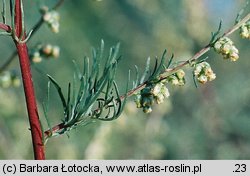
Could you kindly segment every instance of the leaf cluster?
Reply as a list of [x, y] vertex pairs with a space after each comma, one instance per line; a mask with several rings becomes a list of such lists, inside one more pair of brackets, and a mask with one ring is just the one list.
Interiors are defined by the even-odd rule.
[[[68, 84], [68, 88], [66, 97], [63, 93], [62, 89], [55, 79], [48, 75], [49, 79], [56, 89], [61, 100], [64, 111], [64, 116], [62, 122], [64, 127], [55, 133], [50, 133], [53, 135], [63, 134], [68, 131], [80, 125], [85, 125], [97, 119], [98, 120], [108, 121], [116, 119], [121, 113], [124, 107], [126, 100], [126, 95], [124, 100], [122, 102], [120, 93], [115, 80], [117, 65], [121, 58], [119, 55], [119, 42], [115, 47], [111, 47], [107, 58], [104, 60], [104, 43], [102, 40], [101, 43], [100, 50], [92, 49], [92, 59], [93, 63], [90, 65], [90, 60], [87, 56], [83, 60], [83, 68], [81, 72], [79, 68], [75, 62], [76, 70], [74, 74], [73, 82]], [[49, 126], [49, 119], [47, 115], [47, 110], [45, 107], [45, 115]], [[79, 84], [78, 88], [77, 88], [78, 82]]]
[[167, 60], [167, 64], [165, 64], [166, 60], [167, 49], [166, 51], [165, 49], [160, 60], [156, 57], [155, 60], [154, 66], [152, 70], [150, 68], [150, 60], [151, 62], [150, 56], [147, 60], [146, 64], [145, 69], [142, 75], [140, 77], [139, 71], [137, 66], [135, 66], [136, 72], [136, 78], [134, 82], [133, 80], [133, 87], [134, 89], [140, 85], [143, 84], [154, 84], [159, 82], [162, 81], [160, 77], [158, 76], [163, 72], [170, 67], [174, 58], [174, 57], [173, 53], [170, 58]]

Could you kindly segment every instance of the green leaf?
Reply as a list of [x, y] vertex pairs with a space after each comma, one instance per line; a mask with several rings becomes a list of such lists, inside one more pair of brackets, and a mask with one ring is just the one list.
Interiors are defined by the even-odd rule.
[[[63, 122], [65, 127], [57, 132], [57, 134], [63, 134], [68, 131], [76, 127], [81, 124], [86, 124], [93, 119], [103, 119], [103, 113], [107, 112], [104, 119], [108, 120], [112, 120], [118, 117], [122, 111], [124, 104], [124, 100], [122, 104], [122, 102], [118, 88], [115, 82], [115, 78], [117, 67], [117, 65], [121, 58], [121, 56], [118, 57], [120, 44], [118, 43], [115, 47], [111, 47], [109, 54], [106, 60], [104, 60], [104, 65], [102, 70], [100, 66], [103, 59], [104, 47], [104, 43], [102, 40], [101, 45], [99, 50], [92, 49], [92, 59], [93, 61], [90, 66], [90, 59], [84, 56], [83, 67], [81, 73], [75, 61], [74, 63], [76, 70], [73, 77], [73, 92], [70, 83], [68, 85], [67, 102], [62, 92], [62, 90], [58, 83], [50, 76], [48, 75], [49, 79], [55, 87], [59, 95], [63, 105], [64, 109], [64, 117]], [[79, 81], [79, 87], [76, 92], [77, 81]], [[103, 111], [105, 107], [107, 111]], [[100, 72], [104, 74], [99, 75]], [[115, 95], [117, 97], [115, 100]]]
[[167, 69], [171, 66], [174, 56], [174, 54], [172, 54], [170, 58], [166, 67]]
[[70, 100], [71, 94], [71, 85], [69, 82], [68, 87], [68, 97], [66, 105], [65, 114], [66, 112], [65, 116], [66, 114], [65, 119], [65, 121], [68, 121], [69, 120], [70, 110], [70, 106], [71, 106], [70, 102], [71, 98]]
[[145, 70], [141, 78], [140, 83], [141, 85], [143, 83], [147, 75], [149, 74], [150, 70], [150, 57], [148, 57], [146, 64]]
[[138, 68], [135, 64], [136, 78], [134, 82], [133, 80], [133, 88], [132, 86], [133, 89], [137, 87], [139, 84], [139, 73]]
[[64, 110], [64, 114], [66, 109], [67, 109], [67, 105], [63, 94], [62, 91], [61, 87], [59, 85], [55, 80], [56, 79], [54, 79], [49, 75], [47, 75], [49, 79], [53, 84], [57, 90], [58, 93], [62, 103]]
[[193, 72], [193, 79], [195, 87], [198, 88], [198, 86], [195, 74]]
[[48, 126], [51, 133], [52, 135], [52, 127], [50, 121], [48, 117], [49, 103], [49, 101], [50, 97], [49, 99], [50, 91], [50, 82], [49, 80], [47, 87], [47, 102], [45, 103], [44, 101], [42, 105], [43, 105], [43, 110], [46, 121]]
[[235, 25], [241, 21], [242, 16], [246, 10], [248, 5], [250, 4], [249, 1], [246, 1], [246, 3], [244, 7], [238, 12], [235, 20]]
[[165, 56], [167, 52], [167, 50], [164, 50], [160, 63], [158, 67], [157, 68], [157, 64], [155, 70], [152, 75], [151, 75], [149, 79], [151, 79], [148, 81], [155, 79], [157, 77], [164, 67], [164, 64]]
[[222, 25], [222, 21], [221, 19], [217, 30], [214, 34], [214, 32], [211, 32], [211, 38], [209, 44], [210, 45], [212, 45], [218, 40], [217, 36], [218, 36], [221, 30]]

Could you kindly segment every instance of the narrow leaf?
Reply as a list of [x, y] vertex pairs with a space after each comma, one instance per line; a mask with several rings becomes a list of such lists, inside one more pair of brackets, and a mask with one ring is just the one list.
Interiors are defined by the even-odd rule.
[[144, 82], [146, 76], [148, 75], [150, 67], [150, 57], [148, 57], [146, 64], [145, 70], [141, 78], [140, 83], [140, 84]]
[[167, 68], [169, 68], [171, 66], [174, 56], [174, 54], [172, 54], [170, 58], [166, 67]]
[[58, 93], [63, 105], [64, 110], [65, 110], [67, 106], [66, 103], [65, 99], [60, 86], [59, 85], [50, 75], [47, 75], [49, 79], [53, 84], [57, 90]]

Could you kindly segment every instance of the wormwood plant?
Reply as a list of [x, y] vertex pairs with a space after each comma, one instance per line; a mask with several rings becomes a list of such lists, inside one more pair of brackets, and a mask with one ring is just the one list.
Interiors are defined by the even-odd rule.
[[[128, 78], [125, 92], [121, 93], [115, 79], [118, 65], [121, 58], [119, 51], [120, 43], [110, 48], [108, 55], [105, 55], [104, 41], [102, 40], [99, 49], [92, 49], [92, 56], [83, 58], [82, 68], [75, 63], [75, 69], [73, 81], [69, 82], [66, 93], [54, 77], [48, 76], [48, 101], [44, 104], [43, 108], [48, 127], [48, 131], [43, 129], [39, 119], [30, 68], [30, 64], [40, 62], [46, 59], [59, 57], [60, 50], [58, 46], [53, 46], [49, 44], [45, 45], [40, 44], [28, 50], [27, 43], [43, 24], [47, 25], [53, 33], [59, 33], [59, 22], [60, 16], [57, 10], [62, 4], [64, 0], [60, 0], [52, 7], [45, 6], [40, 9], [41, 17], [33, 28], [26, 33], [24, 17], [24, 9], [22, 0], [11, 0], [8, 2], [2, 0], [2, 22], [0, 23], [1, 35], [10, 36], [15, 44], [16, 50], [7, 61], [0, 68], [0, 83], [1, 87], [17, 86], [21, 83], [15, 73], [7, 70], [8, 65], [12, 62], [16, 55], [18, 55], [21, 71], [26, 100], [34, 151], [34, 155], [35, 159], [45, 159], [45, 147], [46, 141], [54, 137], [64, 134], [81, 125], [86, 125], [96, 120], [109, 121], [117, 119], [123, 111], [127, 98], [133, 96], [136, 108], [141, 108], [143, 112], [148, 113], [152, 112], [154, 104], [160, 104], [171, 95], [167, 87], [171, 84], [177, 86], [184, 86], [186, 82], [184, 68], [192, 69], [194, 85], [204, 84], [215, 79], [216, 75], [208, 61], [210, 59], [201, 57], [212, 49], [219, 54], [226, 60], [234, 62], [239, 59], [239, 52], [237, 48], [229, 37], [233, 33], [238, 31], [241, 37], [245, 39], [250, 39], [250, 13], [243, 9], [237, 16], [235, 23], [230, 29], [223, 33], [221, 31], [222, 22], [220, 22], [217, 30], [212, 32], [211, 39], [205, 47], [204, 47], [192, 57], [183, 62], [174, 62], [174, 55], [167, 57], [167, 50], [165, 50], [160, 58], [155, 58], [152, 65], [150, 59], [147, 60], [144, 73], [139, 73], [139, 68], [135, 66], [136, 78], [131, 78], [129, 70], [128, 74]], [[60, 98], [63, 108], [63, 115], [62, 122], [52, 126], [48, 111], [49, 92], [51, 85], [56, 89]], [[7, 6], [9, 6], [10, 20], [7, 20]]]

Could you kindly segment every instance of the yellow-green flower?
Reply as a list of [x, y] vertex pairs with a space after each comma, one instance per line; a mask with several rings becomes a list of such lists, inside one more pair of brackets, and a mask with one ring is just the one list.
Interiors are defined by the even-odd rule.
[[239, 58], [239, 53], [238, 49], [234, 46], [233, 41], [227, 37], [223, 37], [221, 38], [215, 43], [213, 47], [214, 47], [215, 51], [221, 54], [222, 54], [223, 58], [226, 59], [230, 59], [232, 61], [237, 61]]
[[250, 21], [246, 22], [248, 23], [243, 24], [240, 28], [240, 35], [241, 37], [246, 39], [250, 39]]
[[215, 79], [216, 77], [216, 76], [211, 67], [209, 63], [205, 62], [200, 63], [196, 64], [196, 65], [193, 72], [195, 76], [198, 81], [199, 82], [203, 84], [207, 83], [207, 81], [211, 81]]

